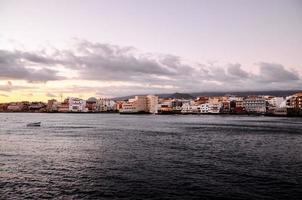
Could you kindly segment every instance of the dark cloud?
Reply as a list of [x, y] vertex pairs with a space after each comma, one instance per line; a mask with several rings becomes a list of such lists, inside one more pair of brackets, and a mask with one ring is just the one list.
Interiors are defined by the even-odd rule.
[[[17, 51], [10, 51], [0, 50], [0, 79], [19, 79], [26, 80], [32, 82], [44, 82], [52, 80], [59, 80], [64, 78], [57, 75], [58, 71], [49, 68], [45, 66], [45, 62], [41, 62], [47, 60], [47, 58], [43, 59], [38, 59], [40, 56], [35, 53], [29, 53]], [[35, 63], [40, 65], [40, 69], [32, 68], [32, 64], [30, 62], [35, 59]]]
[[182, 65], [178, 57], [170, 56], [165, 56], [160, 58], [142, 54], [135, 54], [133, 48], [122, 48], [113, 45], [93, 43], [86, 41], [80, 41], [75, 48], [80, 50], [80, 55], [75, 56], [76, 52], [69, 52], [68, 57], [69, 61], [65, 61], [65, 63], [71, 63], [66, 66], [72, 69], [77, 69], [81, 75], [81, 78], [85, 79], [106, 80], [132, 80], [139, 76], [161, 75], [172, 76], [177, 76], [182, 72], [186, 72], [190, 71], [190, 66]]
[[245, 71], [241, 68], [241, 65], [237, 63], [238, 64], [230, 64], [227, 68], [227, 72], [230, 76], [234, 77], [247, 78], [249, 77], [249, 73]]
[[300, 79], [299, 76], [295, 72], [287, 70], [283, 65], [271, 63], [267, 63], [261, 62], [263, 63], [259, 63], [260, 69], [260, 73], [258, 79], [259, 81], [264, 82], [271, 82], [269, 83], [276, 82], [288, 82], [295, 81]]

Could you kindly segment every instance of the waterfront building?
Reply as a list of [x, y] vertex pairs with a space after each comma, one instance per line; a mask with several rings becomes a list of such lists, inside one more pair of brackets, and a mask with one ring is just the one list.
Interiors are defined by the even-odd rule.
[[87, 99], [86, 102], [86, 108], [88, 112], [96, 112], [97, 110], [97, 99], [95, 97], [91, 97]]
[[244, 100], [243, 99], [241, 100], [236, 100], [235, 103], [235, 107], [237, 107], [235, 108], [244, 107]]
[[[173, 112], [173, 108], [169, 106], [166, 104], [159, 104], [158, 109], [158, 113], [163, 114], [172, 114]], [[181, 112], [181, 109], [180, 110]]]
[[294, 104], [293, 106], [295, 109], [302, 110], [302, 93], [297, 93], [293, 95], [294, 97], [293, 105]]
[[158, 96], [152, 95], [147, 95], [147, 106], [148, 112], [154, 114], [158, 113]]
[[275, 108], [280, 107], [281, 107], [281, 104], [286, 100], [282, 97], [269, 97], [268, 99], [267, 97], [268, 106], [271, 107]]
[[[182, 99], [174, 99], [170, 102], [172, 103], [171, 107], [172, 105], [172, 112], [178, 114], [176, 113], [181, 113], [182, 108], [183, 104], [189, 103], [191, 102], [190, 100]], [[197, 105], [199, 104], [195, 104], [193, 105]]]
[[174, 103], [172, 103], [174, 100], [170, 98], [168, 99], [159, 99], [158, 108], [158, 112], [162, 114], [169, 114], [173, 113], [173, 109], [172, 104]]
[[209, 97], [208, 103], [209, 102], [211, 104], [216, 104], [225, 100], [226, 97], [216, 96], [212, 97]]
[[195, 105], [191, 105], [190, 103], [184, 103], [182, 106], [182, 108], [181, 113], [186, 114], [196, 114], [200, 113], [200, 107]]
[[302, 93], [297, 93], [295, 94], [287, 97], [285, 102], [288, 113], [288, 115], [293, 116], [302, 116]]
[[118, 101], [114, 102], [116, 103], [115, 107], [116, 111], [120, 112], [122, 109], [122, 107], [123, 103], [127, 103], [124, 101]]
[[137, 110], [137, 112], [148, 112], [147, 105], [147, 97], [145, 96], [135, 96], [135, 98], [134, 99], [130, 99], [129, 102], [133, 102]]
[[225, 99], [222, 103], [221, 113], [230, 113], [230, 102], [229, 101], [225, 101]]
[[124, 102], [122, 105], [122, 109], [119, 110], [120, 113], [135, 113], [139, 112], [134, 102]]
[[195, 101], [196, 104], [198, 105], [205, 104], [209, 102], [209, 97], [205, 96], [200, 96], [202, 97], [198, 97]]
[[178, 114], [176, 113], [181, 113], [182, 109], [182, 105], [186, 103], [190, 103], [190, 100], [180, 99], [174, 99], [170, 102], [172, 103], [171, 107], [172, 105], [172, 113]]
[[222, 107], [223, 106], [222, 102], [216, 102], [218, 103], [211, 102], [213, 103], [209, 103], [208, 108], [208, 113], [217, 114], [221, 113]]
[[231, 103], [233, 104], [233, 107], [235, 103], [235, 108], [233, 109], [233, 113], [238, 114], [246, 114], [246, 111], [244, 105], [244, 98], [242, 97], [237, 97], [235, 101], [236, 102]]
[[102, 98], [98, 100], [96, 106], [97, 111], [102, 112], [111, 112], [117, 110], [119, 110], [119, 104], [118, 104], [114, 101], [110, 99]]
[[216, 114], [221, 113], [222, 107], [223, 107], [223, 103], [221, 102], [226, 101], [226, 98], [224, 97], [217, 96], [215, 97], [210, 97], [208, 103], [208, 113]]
[[267, 107], [266, 114], [271, 115], [285, 115], [287, 114], [287, 110], [284, 101], [286, 100], [282, 97], [266, 96], [265, 96], [267, 104]]
[[135, 98], [131, 99], [130, 99], [122, 104], [122, 109], [119, 111], [122, 113], [140, 113], [147, 112], [147, 97], [145, 96], [135, 96]]
[[56, 99], [50, 99], [52, 100], [48, 100], [48, 102], [46, 106], [46, 111], [49, 112], [57, 112], [58, 110], [59, 103], [58, 103]]
[[69, 111], [72, 112], [86, 112], [89, 110], [86, 107], [86, 101], [78, 98], [71, 97], [70, 99], [69, 97]]
[[58, 104], [58, 112], [65, 112], [63, 113], [68, 112], [69, 112], [69, 98], [66, 99], [61, 103]]
[[208, 113], [209, 111], [209, 103], [203, 103], [205, 104], [201, 104], [200, 107], [200, 113]]
[[122, 104], [122, 109], [119, 111], [122, 113], [157, 113], [158, 109], [158, 97], [153, 95], [149, 95], [147, 96], [136, 96], [134, 97], [136, 98], [130, 99]]
[[236, 106], [236, 100], [231, 100], [230, 103], [230, 113], [235, 114]]
[[243, 103], [244, 106], [246, 111], [249, 113], [253, 113], [264, 114], [266, 113], [266, 100], [264, 98], [260, 97], [248, 97], [250, 98], [246, 98]]

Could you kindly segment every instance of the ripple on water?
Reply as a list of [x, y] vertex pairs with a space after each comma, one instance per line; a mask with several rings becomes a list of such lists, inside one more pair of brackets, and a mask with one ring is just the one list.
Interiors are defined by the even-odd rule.
[[[301, 147], [302, 139], [302, 119], [297, 118], [242, 117], [234, 116], [123, 116], [114, 114], [76, 115], [52, 114], [21, 114], [11, 113], [6, 115], [0, 114], [0, 199], [46, 199], [50, 198], [59, 199], [223, 199], [227, 198], [236, 199], [299, 199], [302, 195], [302, 151]], [[42, 127], [30, 129], [20, 125], [29, 121], [42, 121]]]

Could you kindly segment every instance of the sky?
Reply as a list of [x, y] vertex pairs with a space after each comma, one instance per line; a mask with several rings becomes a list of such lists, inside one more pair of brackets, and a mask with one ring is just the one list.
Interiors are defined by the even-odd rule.
[[137, 94], [151, 94], [181, 92], [225, 91], [286, 90], [302, 90], [302, 1], [298, 0], [224, 0], [66, 0], [26, 0], [22, 1], [12, 0], [0, 0], [0, 102], [29, 100], [34, 101], [73, 96], [85, 99], [91, 96], [100, 97], [114, 97]]

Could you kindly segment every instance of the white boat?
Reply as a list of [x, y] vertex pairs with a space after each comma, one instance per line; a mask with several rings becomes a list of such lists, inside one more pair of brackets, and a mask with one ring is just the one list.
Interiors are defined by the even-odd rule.
[[41, 126], [41, 122], [35, 122], [33, 123], [28, 123], [27, 125], [28, 127], [32, 127]]

